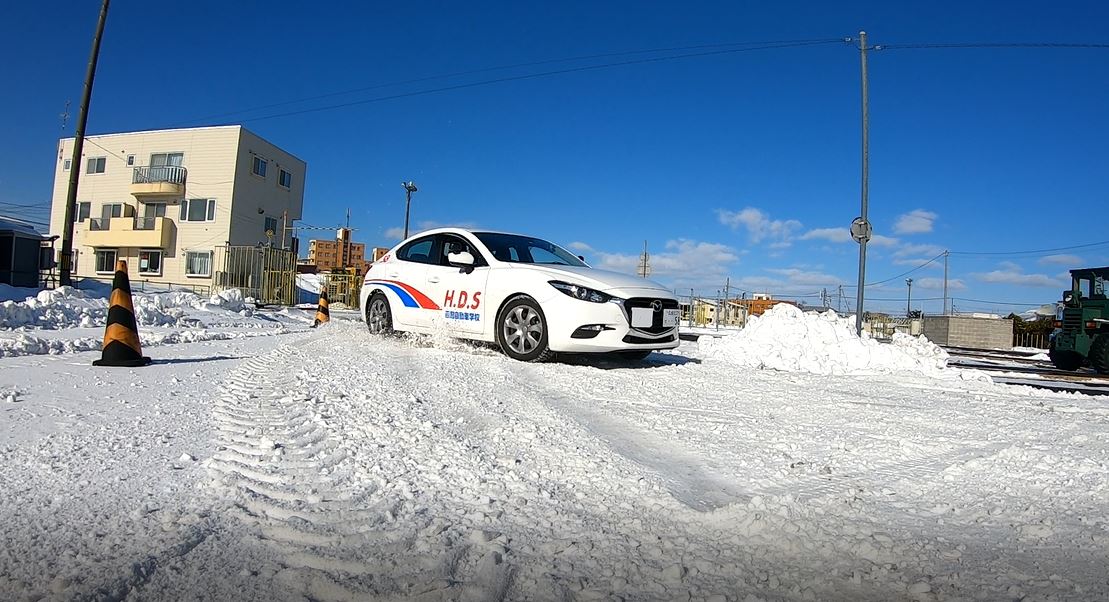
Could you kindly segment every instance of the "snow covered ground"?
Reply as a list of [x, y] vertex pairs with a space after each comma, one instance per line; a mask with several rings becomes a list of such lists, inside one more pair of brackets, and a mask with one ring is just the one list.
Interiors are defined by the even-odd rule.
[[[916, 338], [888, 346], [851, 338], [849, 326], [828, 316], [776, 311], [748, 330], [631, 363], [575, 356], [542, 365], [513, 362], [492, 349], [433, 337], [372, 338], [353, 312], [334, 312], [332, 324], [309, 331], [310, 312], [258, 313], [229, 301], [176, 298], [137, 298], [136, 307], [153, 307], [140, 331], [156, 364], [138, 369], [93, 368], [98, 352], [61, 343], [103, 324], [96, 298], [48, 299], [39, 307], [2, 307], [0, 317], [25, 317], [0, 335], [15, 351], [0, 359], [0, 600], [345, 600], [368, 599], [479, 600], [807, 600], [1089, 600], [1109, 598], [1109, 409], [1101, 398], [993, 384], [983, 373], [946, 367], [942, 351]], [[46, 347], [19, 343], [19, 336], [42, 339]]]

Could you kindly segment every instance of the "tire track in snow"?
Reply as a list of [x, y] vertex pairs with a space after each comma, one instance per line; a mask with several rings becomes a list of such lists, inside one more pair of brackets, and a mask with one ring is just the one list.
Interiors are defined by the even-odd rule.
[[219, 450], [208, 463], [216, 484], [234, 495], [239, 518], [257, 529], [258, 544], [278, 556], [282, 568], [277, 578], [312, 600], [336, 600], [420, 596], [426, 599], [499, 599], [509, 584], [510, 573], [499, 555], [487, 553], [467, 540], [466, 532], [450, 527], [411, 500], [414, 492], [405, 484], [406, 467], [396, 465], [396, 457], [380, 456], [374, 466], [389, 479], [365, 469], [366, 449], [384, 448], [389, 439], [396, 439], [396, 424], [365, 425], [356, 434], [342, 430], [341, 420], [353, 393], [337, 383], [344, 367], [318, 361], [334, 350], [334, 340], [323, 336], [250, 360], [230, 377], [213, 410], [220, 435]]

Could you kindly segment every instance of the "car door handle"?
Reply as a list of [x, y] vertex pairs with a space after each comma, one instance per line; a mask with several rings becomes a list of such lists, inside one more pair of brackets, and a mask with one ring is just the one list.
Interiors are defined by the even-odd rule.
[[399, 273], [397, 272], [392, 272], [388, 273], [388, 275], [389, 278], [395, 278], [399, 277]]
[[440, 281], [439, 277], [434, 276], [430, 276], [427, 280], [431, 283], [437, 283]]

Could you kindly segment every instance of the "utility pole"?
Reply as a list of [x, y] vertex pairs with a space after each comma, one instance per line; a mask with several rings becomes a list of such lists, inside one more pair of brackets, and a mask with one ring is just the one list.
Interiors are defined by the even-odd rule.
[[908, 288], [907, 301], [907, 305], [906, 316], [911, 318], [911, 290], [913, 279], [907, 277], [906, 282]]
[[872, 228], [868, 220], [868, 137], [869, 123], [868, 100], [867, 41], [866, 31], [860, 31], [861, 84], [862, 120], [861, 145], [861, 216], [852, 223], [851, 233], [853, 237], [860, 245], [856, 316], [856, 333], [861, 336], [863, 328], [863, 318], [866, 254], [867, 241], [870, 240]]
[[650, 275], [649, 258], [647, 242], [645, 239], [644, 244], [644, 250], [641, 256], [638, 268], [639, 275], [643, 278], [647, 278]]
[[694, 290], [692, 287], [690, 290], [690, 306], [689, 323], [689, 327], [692, 328], [694, 324], [695, 303], [694, 298]]
[[944, 278], [943, 293], [944, 301], [943, 311], [944, 315], [948, 315], [948, 259], [950, 252], [949, 250], [944, 250]]
[[412, 193], [418, 190], [417, 186], [411, 180], [406, 182], [402, 182], [402, 186], [405, 188], [406, 194], [406, 207], [403, 239], [407, 239], [409, 232], [409, 218], [411, 197]]
[[73, 152], [71, 161], [60, 255], [60, 264], [59, 284], [63, 286], [72, 286], [71, 276], [72, 266], [74, 219], [76, 212], [78, 185], [86, 124], [101, 40], [110, 0], [103, 0], [89, 59], [76, 128]]
[[727, 277], [726, 280], [724, 296], [724, 314], [725, 326], [729, 325], [730, 303], [730, 277]]

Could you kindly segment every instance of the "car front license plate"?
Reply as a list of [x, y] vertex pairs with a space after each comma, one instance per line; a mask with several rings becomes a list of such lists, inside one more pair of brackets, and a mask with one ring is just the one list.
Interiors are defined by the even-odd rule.
[[638, 328], [648, 328], [652, 326], [653, 320], [653, 310], [649, 308], [632, 307], [631, 310], [631, 326]]
[[663, 327], [674, 327], [679, 325], [680, 313], [680, 309], [663, 309]]

